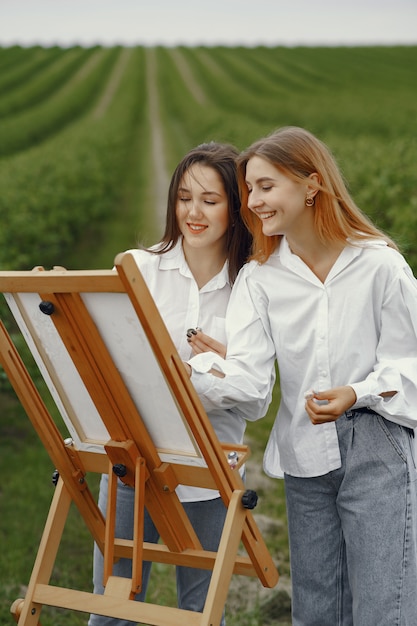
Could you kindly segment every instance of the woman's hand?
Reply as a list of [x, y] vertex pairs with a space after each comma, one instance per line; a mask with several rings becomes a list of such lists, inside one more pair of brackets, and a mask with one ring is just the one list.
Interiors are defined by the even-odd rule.
[[190, 365], [186, 362], [183, 362], [187, 373], [190, 378], [191, 378], [192, 373], [192, 369]]
[[306, 401], [305, 408], [311, 421], [314, 425], [335, 421], [356, 402], [356, 395], [352, 387], [348, 386], [343, 386], [320, 392], [313, 391], [306, 396]]
[[226, 346], [203, 332], [199, 329], [189, 329], [187, 332], [187, 340], [192, 348], [194, 355], [210, 351], [215, 353], [224, 358], [226, 357]]

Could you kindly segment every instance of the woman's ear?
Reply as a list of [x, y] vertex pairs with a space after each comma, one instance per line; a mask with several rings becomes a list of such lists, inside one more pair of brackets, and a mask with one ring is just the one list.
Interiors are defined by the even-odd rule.
[[308, 195], [310, 198], [314, 198], [316, 194], [317, 194], [319, 190], [320, 182], [319, 175], [315, 172], [311, 174], [310, 174], [306, 182], [307, 182], [307, 188], [306, 188]]

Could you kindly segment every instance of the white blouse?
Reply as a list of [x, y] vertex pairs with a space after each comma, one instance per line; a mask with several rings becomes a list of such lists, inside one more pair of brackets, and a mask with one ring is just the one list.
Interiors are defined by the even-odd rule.
[[[275, 359], [278, 363], [281, 392], [280, 407], [265, 451], [264, 462], [265, 471], [271, 476], [282, 477], [283, 472], [302, 477], [318, 476], [340, 467], [340, 456], [335, 423], [312, 425], [306, 412], [304, 394], [309, 389], [320, 391], [343, 385], [352, 385], [357, 397], [356, 408], [368, 406], [389, 420], [414, 429], [417, 425], [417, 282], [404, 258], [381, 241], [369, 241], [358, 246], [346, 245], [324, 282], [320, 281], [298, 256], [292, 254], [286, 239], [282, 238], [279, 248], [263, 266], [253, 261], [242, 269], [233, 290], [226, 321], [227, 341], [227, 360], [209, 353], [194, 357], [189, 362], [193, 368], [192, 381], [206, 408], [220, 406], [239, 413], [247, 419], [256, 420], [265, 414], [271, 399]], [[207, 372], [213, 367], [225, 372], [225, 378], [213, 377]], [[382, 398], [379, 394], [386, 391], [397, 391], [393, 397]]]
[[[173, 249], [161, 255], [153, 254], [145, 250], [129, 250], [134, 257], [181, 358], [184, 362], [191, 357], [191, 349], [186, 336], [187, 329], [199, 326], [207, 333], [222, 343], [226, 343], [225, 324], [225, 317], [231, 291], [228, 275], [228, 266], [227, 261], [221, 271], [199, 290], [185, 259], [180, 239]], [[227, 409], [216, 407], [207, 414], [220, 441], [242, 444], [246, 421], [242, 416], [232, 413]], [[177, 494], [182, 501], [192, 501], [213, 499], [219, 496], [219, 491], [182, 486], [177, 487]]]

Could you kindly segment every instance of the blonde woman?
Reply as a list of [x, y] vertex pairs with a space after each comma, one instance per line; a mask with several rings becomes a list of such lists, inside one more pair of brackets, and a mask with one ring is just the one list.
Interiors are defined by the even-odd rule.
[[190, 360], [194, 385], [207, 406], [236, 407], [246, 419], [257, 420], [267, 411], [276, 359], [280, 374], [281, 403], [264, 455], [264, 469], [271, 477], [285, 477], [291, 560], [293, 626], [410, 626], [417, 622], [417, 476], [414, 452], [414, 430], [417, 425], [417, 281], [393, 241], [375, 227], [353, 202], [329, 148], [308, 131], [288, 126], [253, 144], [241, 154], [238, 162], [242, 200], [241, 213], [254, 238], [252, 261], [243, 268], [233, 290], [227, 317], [227, 359], [207, 351], [200, 333], [191, 340], [200, 354]]

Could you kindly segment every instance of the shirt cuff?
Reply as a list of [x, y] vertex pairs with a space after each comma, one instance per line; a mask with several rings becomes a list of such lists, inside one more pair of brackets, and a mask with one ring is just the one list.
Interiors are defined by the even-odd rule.
[[224, 371], [224, 366], [225, 362], [223, 358], [216, 354], [212, 352], [206, 352], [195, 356], [191, 358], [188, 362], [192, 369], [192, 377], [194, 374], [194, 372], [204, 374], [209, 372], [212, 368], [217, 369], [222, 372]]
[[370, 383], [370, 381], [366, 380], [358, 383], [349, 384], [353, 389], [356, 395], [356, 401], [352, 407], [349, 408], [353, 409], [360, 408], [371, 406], [377, 404], [381, 398], [376, 389], [375, 390], [375, 385]]

